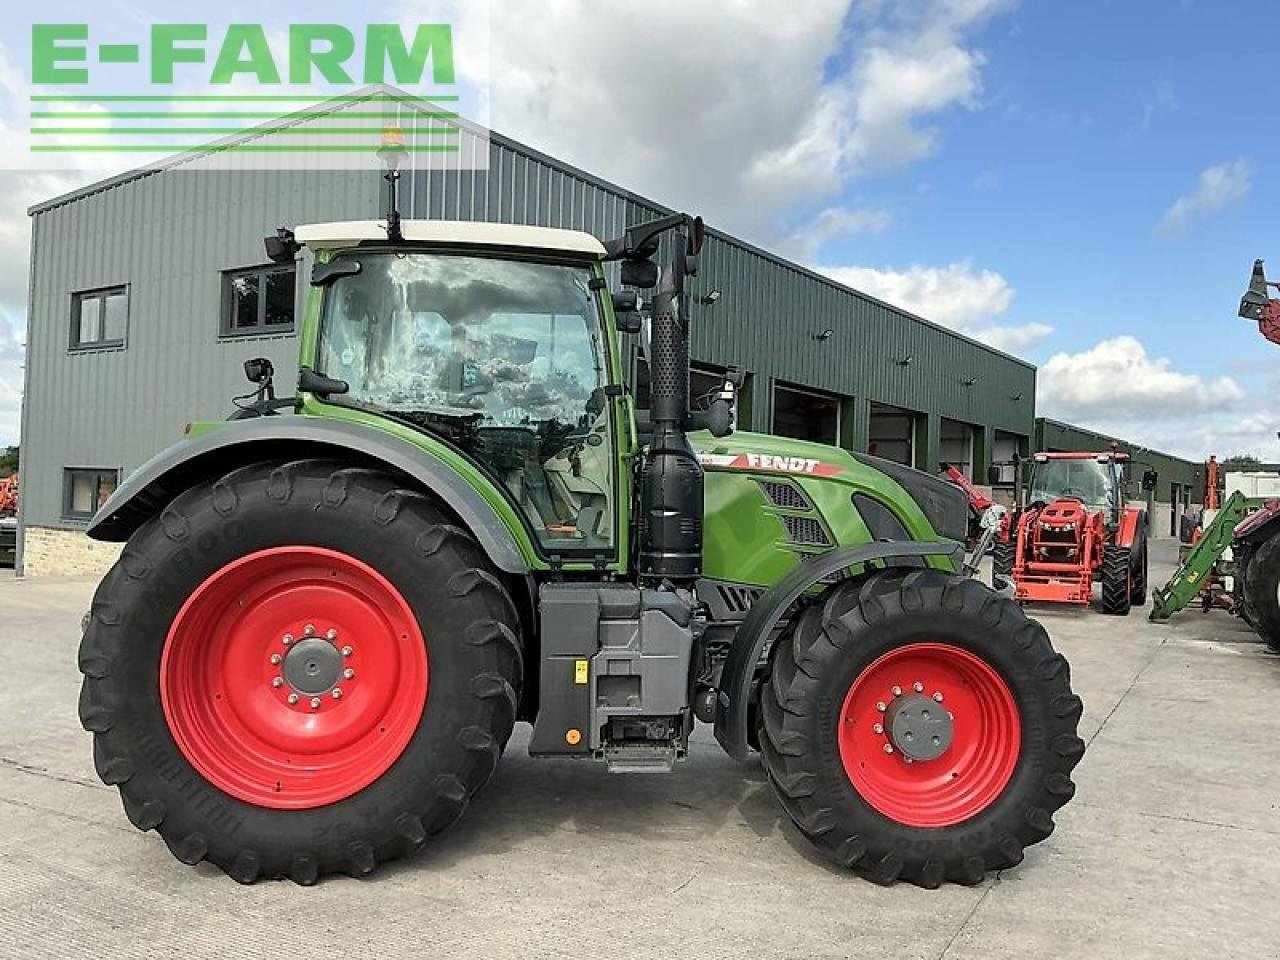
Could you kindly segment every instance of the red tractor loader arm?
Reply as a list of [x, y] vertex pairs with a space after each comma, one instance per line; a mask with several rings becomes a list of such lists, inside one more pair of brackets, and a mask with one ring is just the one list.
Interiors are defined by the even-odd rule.
[[1280, 288], [1280, 282], [1268, 281], [1265, 276], [1264, 260], [1255, 260], [1249, 288], [1242, 298], [1238, 313], [1241, 317], [1257, 321], [1262, 335], [1271, 342], [1280, 345], [1280, 299], [1268, 298], [1268, 287]]

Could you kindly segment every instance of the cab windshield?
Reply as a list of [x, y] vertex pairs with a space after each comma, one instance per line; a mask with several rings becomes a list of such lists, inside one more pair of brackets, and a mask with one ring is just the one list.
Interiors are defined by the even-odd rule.
[[1107, 463], [1101, 463], [1094, 459], [1050, 459], [1043, 462], [1036, 462], [1028, 502], [1049, 502], [1062, 497], [1073, 497], [1081, 500], [1088, 507], [1109, 507], [1113, 505], [1112, 466]]
[[448, 254], [371, 251], [348, 255], [361, 264], [359, 272], [334, 279], [325, 294], [317, 370], [349, 383], [348, 397], [435, 433], [483, 463], [503, 483], [546, 547], [597, 549], [613, 544], [611, 426], [605, 391], [608, 359], [589, 267]]

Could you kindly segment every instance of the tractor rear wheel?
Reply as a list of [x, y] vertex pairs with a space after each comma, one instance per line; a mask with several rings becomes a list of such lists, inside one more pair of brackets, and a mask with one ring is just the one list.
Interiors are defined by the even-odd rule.
[[1104, 547], [1101, 575], [1102, 613], [1113, 615], [1128, 615], [1134, 602], [1133, 559], [1130, 548], [1113, 545]]
[[328, 873], [368, 874], [378, 862], [406, 855], [455, 820], [492, 773], [512, 729], [522, 671], [518, 617], [513, 602], [474, 540], [424, 497], [378, 472], [314, 460], [249, 466], [183, 493], [135, 534], [95, 595], [80, 652], [82, 725], [94, 734], [94, 762], [102, 781], [119, 787], [127, 816], [141, 830], [156, 829], [174, 854], [188, 864], [208, 860], [242, 883], [283, 876], [308, 885]]
[[1280, 651], [1280, 531], [1249, 551], [1243, 587], [1245, 608], [1249, 611], [1251, 624], [1270, 647]]
[[932, 570], [894, 571], [839, 584], [795, 618], [771, 650], [768, 679], [762, 684], [760, 735], [764, 768], [781, 803], [800, 831], [827, 857], [882, 884], [901, 879], [932, 889], [945, 881], [979, 884], [988, 871], [1017, 865], [1025, 847], [1047, 838], [1054, 828], [1052, 814], [1074, 795], [1071, 773], [1085, 749], [1076, 732], [1083, 705], [1070, 689], [1068, 662], [1055, 653], [1043, 628], [1013, 603], [972, 580]]
[[1131, 590], [1131, 602], [1133, 606], [1143, 607], [1146, 603], [1148, 592], [1149, 564], [1149, 551], [1145, 535], [1140, 532], [1140, 538], [1135, 545], [1136, 555], [1132, 557]]
[[1000, 589], [1003, 585], [1000, 581], [1006, 581], [1011, 577], [1014, 565], [1015, 553], [1015, 542], [997, 539], [993, 542], [992, 553], [992, 588]]

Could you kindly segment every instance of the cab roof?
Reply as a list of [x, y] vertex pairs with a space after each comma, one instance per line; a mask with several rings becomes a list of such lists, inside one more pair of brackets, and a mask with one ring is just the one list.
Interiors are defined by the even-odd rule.
[[[400, 225], [403, 239], [408, 242], [429, 243], [452, 246], [511, 247], [580, 254], [602, 259], [606, 249], [596, 237], [584, 232], [550, 228], [471, 221], [421, 220], [403, 220]], [[352, 246], [365, 241], [384, 241], [388, 239], [385, 220], [363, 220], [321, 223], [297, 226], [293, 232], [297, 241], [313, 248]]]
[[1088, 452], [1083, 451], [1079, 452], [1037, 452], [1033, 458], [1038, 461], [1049, 460], [1095, 460], [1099, 461], [1113, 459], [1119, 461], [1126, 461], [1130, 459], [1130, 455], [1126, 452], [1120, 451], [1100, 451]]

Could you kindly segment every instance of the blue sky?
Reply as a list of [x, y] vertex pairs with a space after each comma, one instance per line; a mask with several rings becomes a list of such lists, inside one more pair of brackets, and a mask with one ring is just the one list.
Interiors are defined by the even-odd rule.
[[[637, 5], [564, 0], [382, 0], [359, 8], [325, 1], [296, 11], [234, 1], [218, 5], [220, 22], [261, 18], [274, 38], [296, 17], [319, 22], [430, 22], [452, 16], [482, 21], [486, 41], [459, 54], [463, 82], [487, 92], [492, 127], [660, 201], [704, 213], [714, 224], [1040, 365], [1037, 411], [1110, 431], [1143, 444], [1198, 458], [1244, 452], [1280, 460], [1280, 353], [1234, 313], [1254, 257], [1270, 257], [1280, 278], [1280, 241], [1267, 213], [1278, 208], [1274, 178], [1276, 73], [1265, 38], [1275, 6], [1255, 0], [859, 0], [811, 0], [786, 7], [735, 0], [655, 0]], [[0, 186], [12, 207], [0, 212], [0, 440], [15, 437], [24, 320], [26, 205], [107, 170], [51, 173], [0, 171]], [[46, 3], [38, 15], [47, 20], [89, 19], [110, 27], [176, 19], [171, 6], [151, 0]], [[11, 21], [0, 27], [0, 81], [22, 78], [27, 26]]]
[[[933, 156], [872, 184], [853, 184], [845, 199], [892, 208], [894, 224], [874, 239], [874, 252], [858, 240], [831, 247], [836, 256], [895, 264], [964, 258], [997, 268], [1018, 287], [1009, 316], [1050, 323], [1056, 334], [1031, 359], [1047, 359], [1047, 349], [1080, 349], [1118, 331], [1132, 331], [1180, 366], [1203, 373], [1228, 372], [1233, 361], [1265, 356], [1267, 347], [1250, 327], [1235, 319], [1235, 304], [1254, 258], [1272, 252], [1280, 276], [1277, 224], [1267, 214], [1280, 208], [1280, 178], [1268, 177], [1267, 162], [1280, 141], [1274, 121], [1277, 85], [1274, 48], [1247, 40], [1251, 29], [1276, 13], [1274, 5], [1258, 2], [1115, 2], [1078, 0], [1068, 3], [1026, 3], [988, 21], [973, 37], [986, 58], [981, 109], [958, 109], [946, 119], [942, 145]], [[1191, 218], [1181, 231], [1156, 232], [1162, 217], [1178, 197], [1192, 193], [1203, 169], [1243, 158], [1253, 169], [1250, 195], [1212, 215]]]

